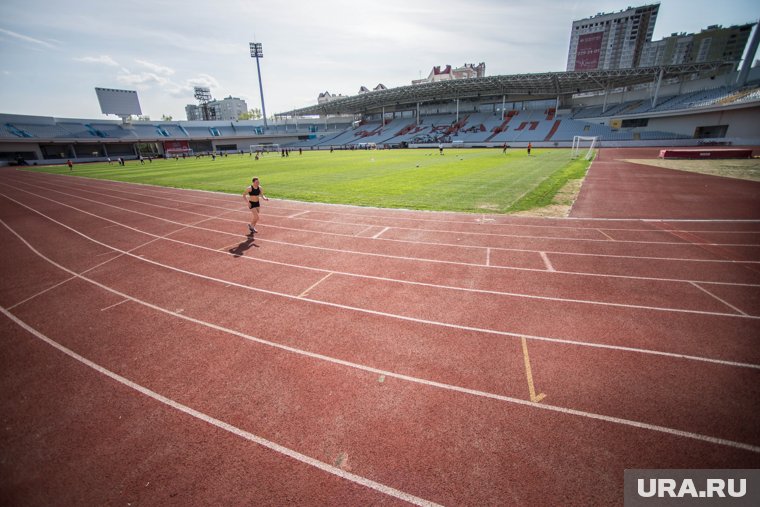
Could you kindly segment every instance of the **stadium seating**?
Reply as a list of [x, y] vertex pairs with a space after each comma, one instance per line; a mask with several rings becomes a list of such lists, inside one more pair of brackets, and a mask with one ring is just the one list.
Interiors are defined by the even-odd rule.
[[30, 124], [14, 123], [12, 126], [19, 131], [24, 132], [30, 135], [30, 137], [49, 138], [71, 138], [75, 137], [74, 133], [70, 131], [61, 124], [45, 125], [47, 124]]
[[94, 122], [90, 124], [94, 129], [104, 134], [104, 137], [115, 138], [119, 139], [124, 138], [129, 138], [134, 137], [134, 133], [124, 128], [120, 125], [116, 124], [95, 123]]
[[27, 138], [34, 137], [29, 133], [7, 122], [1, 130], [0, 128], [0, 137], [5, 138]]
[[[487, 110], [476, 111], [484, 105], [465, 104], [458, 114], [448, 112], [423, 115], [419, 122], [407, 114], [382, 123], [378, 120], [366, 121], [354, 127], [348, 124], [350, 118], [343, 123], [326, 125], [323, 119], [304, 120], [302, 124], [275, 122], [266, 129], [251, 122], [215, 122], [137, 121], [131, 124], [105, 120], [77, 120], [38, 116], [0, 115], [0, 138], [6, 143], [21, 139], [32, 139], [61, 144], [73, 142], [97, 145], [109, 141], [160, 142], [166, 140], [187, 140], [206, 143], [210, 148], [216, 144], [237, 144], [240, 148], [260, 142], [253, 138], [266, 135], [266, 142], [278, 143], [284, 147], [313, 149], [346, 148], [371, 143], [381, 146], [454, 144], [499, 146], [505, 143], [528, 143], [567, 144], [576, 136], [597, 136], [601, 141], [620, 142], [662, 142], [688, 140], [694, 136], [656, 130], [642, 126], [614, 129], [607, 125], [612, 118], [645, 117], [650, 113], [668, 117], [706, 108], [715, 109], [726, 106], [755, 107], [760, 100], [760, 83], [755, 81], [742, 88], [728, 86], [690, 91], [674, 95], [662, 93], [653, 108], [651, 96], [620, 101], [620, 95], [612, 95], [604, 108], [601, 104], [578, 105], [570, 111], [547, 106], [547, 101], [523, 104], [527, 109], [500, 111], [497, 104], [487, 106]], [[592, 100], [582, 96], [581, 101]]]

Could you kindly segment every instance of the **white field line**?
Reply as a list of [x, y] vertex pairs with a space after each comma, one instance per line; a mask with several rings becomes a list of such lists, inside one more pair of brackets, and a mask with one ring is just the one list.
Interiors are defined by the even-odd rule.
[[[184, 193], [192, 195], [201, 194], [200, 198], [209, 199], [208, 195], [220, 196], [212, 200], [220, 204], [229, 202], [234, 194], [207, 190], [175, 188], [145, 183], [131, 182], [121, 182], [113, 180], [96, 180], [76, 175], [36, 174], [22, 171], [27, 176], [43, 178], [47, 180], [55, 178], [65, 181], [72, 179], [81, 180], [79, 185], [91, 188], [106, 188], [118, 192], [165, 200], [176, 201], [178, 195]], [[286, 199], [270, 199], [274, 203], [291, 203], [297, 207], [277, 206], [277, 210], [296, 211], [304, 211], [302, 206], [310, 206], [305, 212], [316, 212], [341, 216], [352, 216], [385, 220], [392, 219], [434, 223], [473, 224], [473, 220], [452, 220], [432, 219], [400, 216], [396, 217], [391, 215], [397, 213], [401, 215], [410, 213], [419, 214], [427, 213], [439, 215], [444, 214], [459, 218], [464, 215], [450, 212], [377, 208], [344, 204], [308, 203]], [[655, 222], [692, 223], [717, 223], [760, 224], [759, 219], [696, 219], [662, 218], [657, 219], [643, 218], [592, 218], [564, 217], [560, 219], [553, 218], [540, 220], [550, 220], [565, 221], [569, 223], [586, 221], [606, 223], [611, 222], [630, 222], [651, 223]], [[570, 225], [566, 226], [534, 224], [508, 223], [502, 222], [488, 225], [556, 229], [597, 230], [598, 226], [582, 226]], [[369, 215], [364, 213], [344, 212], [334, 211], [342, 208], [362, 210], [375, 210], [389, 213], [385, 215]], [[721, 232], [736, 234], [756, 234], [760, 231], [729, 231], [695, 230], [690, 232], [712, 233]], [[622, 231], [649, 232], [662, 229], [640, 229], [604, 227], [606, 231]], [[157, 194], [142, 194], [134, 192], [133, 186], [145, 187]], [[245, 213], [237, 207], [233, 209], [223, 208], [231, 212]], [[130, 188], [126, 190], [112, 188], [116, 186]], [[203, 204], [208, 207], [223, 207]], [[166, 195], [171, 197], [161, 197]], [[328, 209], [318, 209], [323, 207]]]
[[354, 236], [359, 237], [363, 237], [362, 235], [366, 232], [378, 226], [370, 225], [363, 229], [359, 232], [353, 235]]
[[[162, 236], [158, 236], [134, 229], [134, 230], [153, 237], [154, 238], [133, 248], [126, 252], [132, 252], [157, 241], [161, 239], [168, 238], [168, 236], [192, 226], [186, 226], [166, 234]], [[7, 308], [11, 310], [16, 307], [38, 297], [55, 288], [73, 279], [73, 277], [65, 280], [39, 292]], [[80, 274], [84, 274], [111, 262], [123, 256], [125, 253], [117, 253], [116, 255], [81, 272]], [[106, 227], [127, 227], [120, 223], [116, 222]], [[113, 254], [114, 252], [111, 248], [111, 250], [97, 255]], [[192, 225], [206, 221], [205, 219]]]
[[[382, 375], [414, 383], [506, 402], [529, 407], [540, 410], [545, 410], [633, 427], [745, 450], [760, 454], [760, 447], [748, 444], [636, 421], [546, 404], [538, 404], [531, 401], [429, 380], [380, 369], [327, 356], [270, 341], [174, 312], [133, 297], [74, 272], [48, 258], [38, 251], [14, 230], [0, 219], [0, 223], [10, 231], [34, 253], [51, 264], [66, 272], [102, 289], [162, 313], [254, 342], [308, 357], [368, 372], [374, 375]], [[30, 326], [18, 319], [4, 308], [0, 307], [1, 312], [36, 336], [40, 337], [39, 333]]]
[[129, 301], [131, 301], [129, 299], [125, 299], [116, 303], [100, 309], [100, 311], [105, 311], [120, 305]]
[[[75, 278], [76, 277], [70, 277], [23, 300], [7, 308], [11, 310], [40, 296], [62, 285]], [[80, 272], [80, 274], [84, 274], [111, 262], [116, 259], [123, 256], [123, 253], [115, 253], [109, 246], [109, 250], [103, 254], [98, 254], [98, 256], [106, 254], [112, 255], [112, 257], [85, 270]], [[154, 238], [149, 241], [129, 250], [130, 252], [154, 242], [158, 240], [158, 238]], [[119, 224], [112, 224], [112, 226], [123, 226]]]
[[330, 272], [305, 290], [297, 297], [302, 298], [303, 298], [312, 290], [323, 282], [333, 274], [334, 273]]
[[691, 282], [693, 285], [704, 292], [737, 312], [742, 315], [749, 315], [743, 311], [735, 306], [729, 303], [723, 299], [719, 297], [697, 283]]
[[[33, 295], [28, 297], [23, 300], [16, 303], [8, 307], [8, 310], [11, 310], [44, 294], [72, 280], [76, 279], [76, 276], [71, 276], [45, 289], [40, 291]], [[108, 253], [113, 253], [112, 251]]]
[[[446, 234], [456, 233], [466, 235], [505, 238], [519, 238], [568, 241], [609, 243], [609, 239], [577, 238], [558, 236], [542, 236], [511, 234], [504, 234], [480, 232], [456, 231], [395, 226], [394, 229]], [[642, 241], [626, 240], [613, 240], [618, 243], [673, 245], [682, 245], [689, 244], [682, 241], [676, 242]], [[313, 222], [345, 225], [352, 226], [363, 226], [367, 223], [345, 222], [339, 222], [309, 218], [301, 218], [299, 219]], [[124, 190], [113, 190], [116, 192], [125, 193], [132, 196], [139, 195], [155, 199], [167, 200], [175, 202], [176, 198], [166, 198], [136, 193]], [[118, 199], [122, 199], [150, 206], [155, 206], [180, 211], [175, 207], [168, 207], [124, 197], [110, 196]], [[760, 245], [754, 244], [712, 243], [706, 243], [703, 245], [716, 246], [729, 246], [760, 247]], [[588, 230], [600, 232], [598, 228], [594, 227], [585, 228], [581, 227], [553, 227], [558, 229], [579, 230]], [[427, 222], [440, 223], [460, 223], [474, 226], [477, 222], [470, 221], [466, 222], [447, 222], [438, 220], [432, 221]], [[245, 210], [237, 210], [216, 206], [205, 206], [223, 209], [227, 212], [234, 212], [245, 213]], [[634, 231], [641, 232], [664, 231], [658, 227], [657, 229], [643, 229]], [[83, 192], [93, 193], [103, 196], [103, 192], [81, 189], [77, 189]], [[723, 233], [732, 231], [700, 231], [704, 233], [717, 232]], [[519, 226], [516, 224], [495, 224], [503, 226]], [[278, 216], [271, 218], [287, 219], [287, 216]], [[754, 233], [750, 231], [736, 231], [736, 233]], [[390, 217], [370, 217], [388, 220]], [[519, 224], [522, 227], [535, 227], [531, 225]], [[633, 231], [630, 229], [619, 229], [623, 231]], [[608, 230], [616, 230], [611, 228], [604, 228]], [[539, 226], [547, 228], [552, 226]], [[356, 215], [362, 217], [366, 215]]]
[[378, 239], [382, 234], [390, 229], [390, 227], [386, 227], [380, 231], [374, 235], [373, 234], [372, 239]]
[[[78, 231], [38, 211], [21, 204], [23, 206], [53, 222], [95, 243], [123, 253], [136, 259], [165, 269], [221, 284], [226, 287], [232, 286], [247, 290], [281, 297], [285, 299], [303, 301], [323, 306], [394, 319], [439, 327], [520, 339], [524, 337], [533, 340], [575, 346], [613, 350], [654, 355], [672, 358], [698, 361], [729, 366], [756, 369], [760, 370], [760, 364], [743, 363], [739, 362], [668, 352], [615, 345], [547, 337], [460, 325], [406, 316], [307, 298], [249, 286], [213, 277], [171, 266], [136, 255], [132, 253], [128, 253], [89, 237]], [[36, 253], [46, 259], [2, 220], [0, 224], [4, 225]], [[752, 318], [729, 314], [724, 315], [736, 318]], [[67, 268], [60, 267], [68, 272]], [[49, 261], [57, 266], [59, 264]]]
[[[550, 252], [568, 255], [577, 255], [622, 258], [674, 260], [685, 260], [699, 262], [723, 262], [760, 263], [760, 261], [744, 261], [709, 259], [682, 259], [666, 257], [635, 256], [566, 252]], [[461, 234], [500, 237], [513, 237], [565, 241], [589, 241], [603, 243], [610, 243], [610, 240], [535, 236], [506, 235], [487, 233], [457, 232]], [[440, 243], [431, 241], [425, 242], [395, 239], [387, 241], [427, 245], [464, 248], [486, 248], [482, 246]], [[352, 237], [357, 234], [346, 234], [309, 230], [268, 224], [267, 227], [317, 234]], [[643, 242], [624, 240], [615, 240], [616, 243], [630, 243], [660, 245], [699, 246], [691, 242], [682, 241], [678, 242]], [[182, 211], [175, 208], [122, 197], [112, 196], [116, 199], [133, 202], [144, 205], [175, 211]], [[310, 221], [336, 225], [364, 226], [364, 223], [350, 223], [311, 219], [302, 219]], [[405, 230], [429, 232], [444, 234], [449, 234], [453, 231], [414, 228], [394, 227], [400, 230]], [[760, 245], [748, 244], [705, 243], [699, 245], [716, 246], [735, 246], [756, 247], [760, 250]], [[492, 247], [496, 249], [510, 251], [539, 252], [539, 250], [527, 249], [515, 249]], [[75, 188], [73, 191], [85, 192], [102, 196], [102, 192], [97, 192]], [[239, 220], [217, 217], [212, 217], [220, 220], [238, 223]], [[185, 211], [185, 213], [208, 217], [210, 216], [201, 213]], [[46, 188], [29, 183], [22, 182], [27, 185], [42, 189]], [[649, 229], [644, 232], [663, 231], [663, 229]], [[82, 199], [86, 198], [71, 194], [62, 194]], [[278, 219], [283, 217], [278, 216], [273, 218]], [[231, 211], [226, 210], [224, 214]]]
[[325, 463], [244, 430], [185, 405], [128, 379], [78, 354], [43, 334], [2, 307], [0, 311], [13, 322], [37, 338], [73, 359], [107, 377], [156, 401], [185, 414], [283, 455], [320, 470], [387, 495], [421, 506], [436, 506], [437, 504], [420, 498], [375, 481], [343, 470], [339, 468]]
[[[641, 256], [575, 252], [543, 250], [548, 253], [573, 256], [631, 259], [640, 260], [658, 260], [680, 262], [693, 262], [735, 264], [760, 264], [760, 261], [719, 259], [702, 259], [667, 257]], [[540, 253], [542, 250], [522, 248], [513, 248], [445, 243], [426, 241], [417, 241], [397, 239], [376, 238], [380, 241], [447, 248], [480, 249], [489, 248], [494, 251]], [[357, 235], [303, 229], [267, 224], [269, 228], [314, 234], [352, 238]], [[296, 244], [273, 240], [263, 240], [273, 242], [278, 242], [283, 244], [343, 252], [351, 251]], [[535, 271], [535, 269], [492, 265], [493, 268]], [[450, 261], [439, 261], [428, 259], [416, 258], [420, 260], [435, 262], [443, 262], [468, 265], [482, 265]], [[566, 272], [582, 275], [600, 276], [594, 273]], [[621, 275], [600, 275], [607, 276], [630, 278], [629, 276]], [[671, 280], [669, 279], [642, 277], [632, 277], [634, 278]], [[392, 257], [388, 255], [367, 253], [367, 255], [378, 255]], [[688, 247], [689, 243], [678, 243]], [[705, 282], [709, 283], [722, 283], [720, 282]], [[364, 252], [351, 252], [355, 254]], [[81, 199], [85, 198], [74, 196]], [[228, 221], [233, 220], [221, 219]]]
[[617, 240], [613, 238], [602, 230], [603, 229], [597, 229], [597, 230], [611, 241], [617, 241]]
[[[595, 305], [632, 309], [637, 309], [667, 312], [719, 316], [752, 319], [760, 319], [760, 316], [741, 315], [732, 313], [672, 308], [588, 300], [535, 295], [451, 286], [397, 279], [316, 268], [270, 260], [242, 256], [252, 262], [257, 262], [324, 273], [337, 274], [349, 277], [368, 279], [411, 285], [483, 294], [505, 296], [536, 300]], [[230, 252], [185, 242], [164, 236], [158, 236], [125, 225], [119, 224], [128, 229], [133, 230], [145, 235], [154, 236], [156, 241], [160, 239], [219, 254], [232, 255]], [[121, 252], [121, 250], [96, 240], [4, 194], [0, 193], [4, 197], [46, 218], [51, 221], [68, 229], [93, 242]], [[52, 199], [44, 198], [53, 201], [58, 204], [105, 221], [114, 221]], [[162, 266], [172, 269], [178, 269], [167, 265], [156, 263]], [[283, 293], [271, 292], [277, 295], [287, 295]], [[246, 286], [252, 290], [264, 290]], [[128, 253], [134, 250], [140, 247], [134, 247]], [[676, 283], [687, 283], [682, 280]], [[143, 260], [150, 261], [139, 256]], [[547, 270], [536, 270], [542, 272]], [[475, 266], [484, 266], [480, 264]]]
[[540, 252], [540, 254], [546, 266], [547, 270], [551, 272], [555, 272], [555, 269], [549, 259], [546, 253], [547, 252]]
[[[479, 263], [473, 263], [391, 255], [353, 250], [329, 248], [270, 239], [261, 239], [261, 241], [301, 248], [306, 248], [334, 252], [424, 262], [469, 266], [483, 266]], [[690, 259], [666, 257], [651, 257], [565, 252], [559, 252], [547, 250], [546, 253], [565, 255], [613, 258], [624, 258], [640, 260], [660, 260], [676, 262], [690, 262], [732, 264], [760, 264], [760, 261], [739, 261], [720, 259]], [[656, 277], [579, 272], [571, 271], [555, 271], [558, 273], [582, 276], [588, 276], [675, 282], [689, 282], [741, 286], [756, 286], [760, 284], [753, 284], [730, 282], [720, 282], [705, 280], [693, 280]], [[379, 238], [380, 241], [386, 241], [409, 244], [461, 248], [473, 250], [489, 248], [499, 251], [515, 252], [526, 252], [540, 254], [541, 250], [515, 249], [492, 247], [467, 246], [439, 243], [435, 243]], [[76, 199], [92, 202], [97, 204], [175, 224], [182, 225], [186, 224], [107, 203], [72, 194], [58, 192]], [[343, 234], [327, 232], [319, 232], [303, 229], [291, 228], [267, 224], [270, 228], [315, 234], [354, 238], [354, 234]], [[547, 271], [542, 269], [508, 266], [501, 266], [493, 265], [489, 268], [508, 270], [543, 272]], [[199, 227], [194, 227], [201, 230], [235, 236], [240, 234]], [[0, 184], [28, 193], [29, 191], [0, 182]], [[220, 220], [239, 224], [238, 220], [218, 218]], [[87, 212], [69, 205], [65, 205], [80, 211]], [[22, 183], [33, 187], [44, 188], [26, 183]], [[172, 209], [157, 205], [152, 205], [164, 209]], [[368, 229], [377, 226], [369, 226]]]

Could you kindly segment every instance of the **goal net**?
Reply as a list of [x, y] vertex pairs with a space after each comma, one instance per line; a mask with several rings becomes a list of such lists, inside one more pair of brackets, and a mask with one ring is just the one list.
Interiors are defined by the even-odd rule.
[[583, 155], [586, 160], [591, 160], [594, 154], [594, 150], [598, 144], [598, 137], [594, 136], [574, 136], [571, 154], [571, 158], [577, 158]]
[[250, 145], [249, 149], [251, 154], [259, 153], [274, 152], [280, 152], [280, 144], [253, 144], [255, 145]]
[[193, 150], [189, 148], [176, 148], [170, 149], [165, 150], [164, 154], [165, 158], [173, 158], [178, 157], [180, 158], [190, 156], [193, 154]]

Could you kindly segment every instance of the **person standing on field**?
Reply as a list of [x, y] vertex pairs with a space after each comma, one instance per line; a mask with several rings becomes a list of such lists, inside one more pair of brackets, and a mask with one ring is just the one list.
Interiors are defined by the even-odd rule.
[[255, 228], [255, 226], [259, 218], [260, 198], [266, 201], [270, 200], [264, 195], [263, 190], [259, 183], [259, 178], [255, 177], [252, 180], [252, 184], [246, 188], [246, 190], [242, 195], [248, 204], [251, 211], [251, 222], [248, 224], [249, 234], [247, 234], [253, 238], [254, 234], [258, 232]]

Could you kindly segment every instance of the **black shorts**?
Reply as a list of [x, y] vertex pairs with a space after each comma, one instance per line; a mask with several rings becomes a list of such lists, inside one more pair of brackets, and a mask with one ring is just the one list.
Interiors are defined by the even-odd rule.
[[260, 202], [256, 201], [257, 202], [251, 201], [249, 201], [249, 208], [251, 209], [260, 207]]

